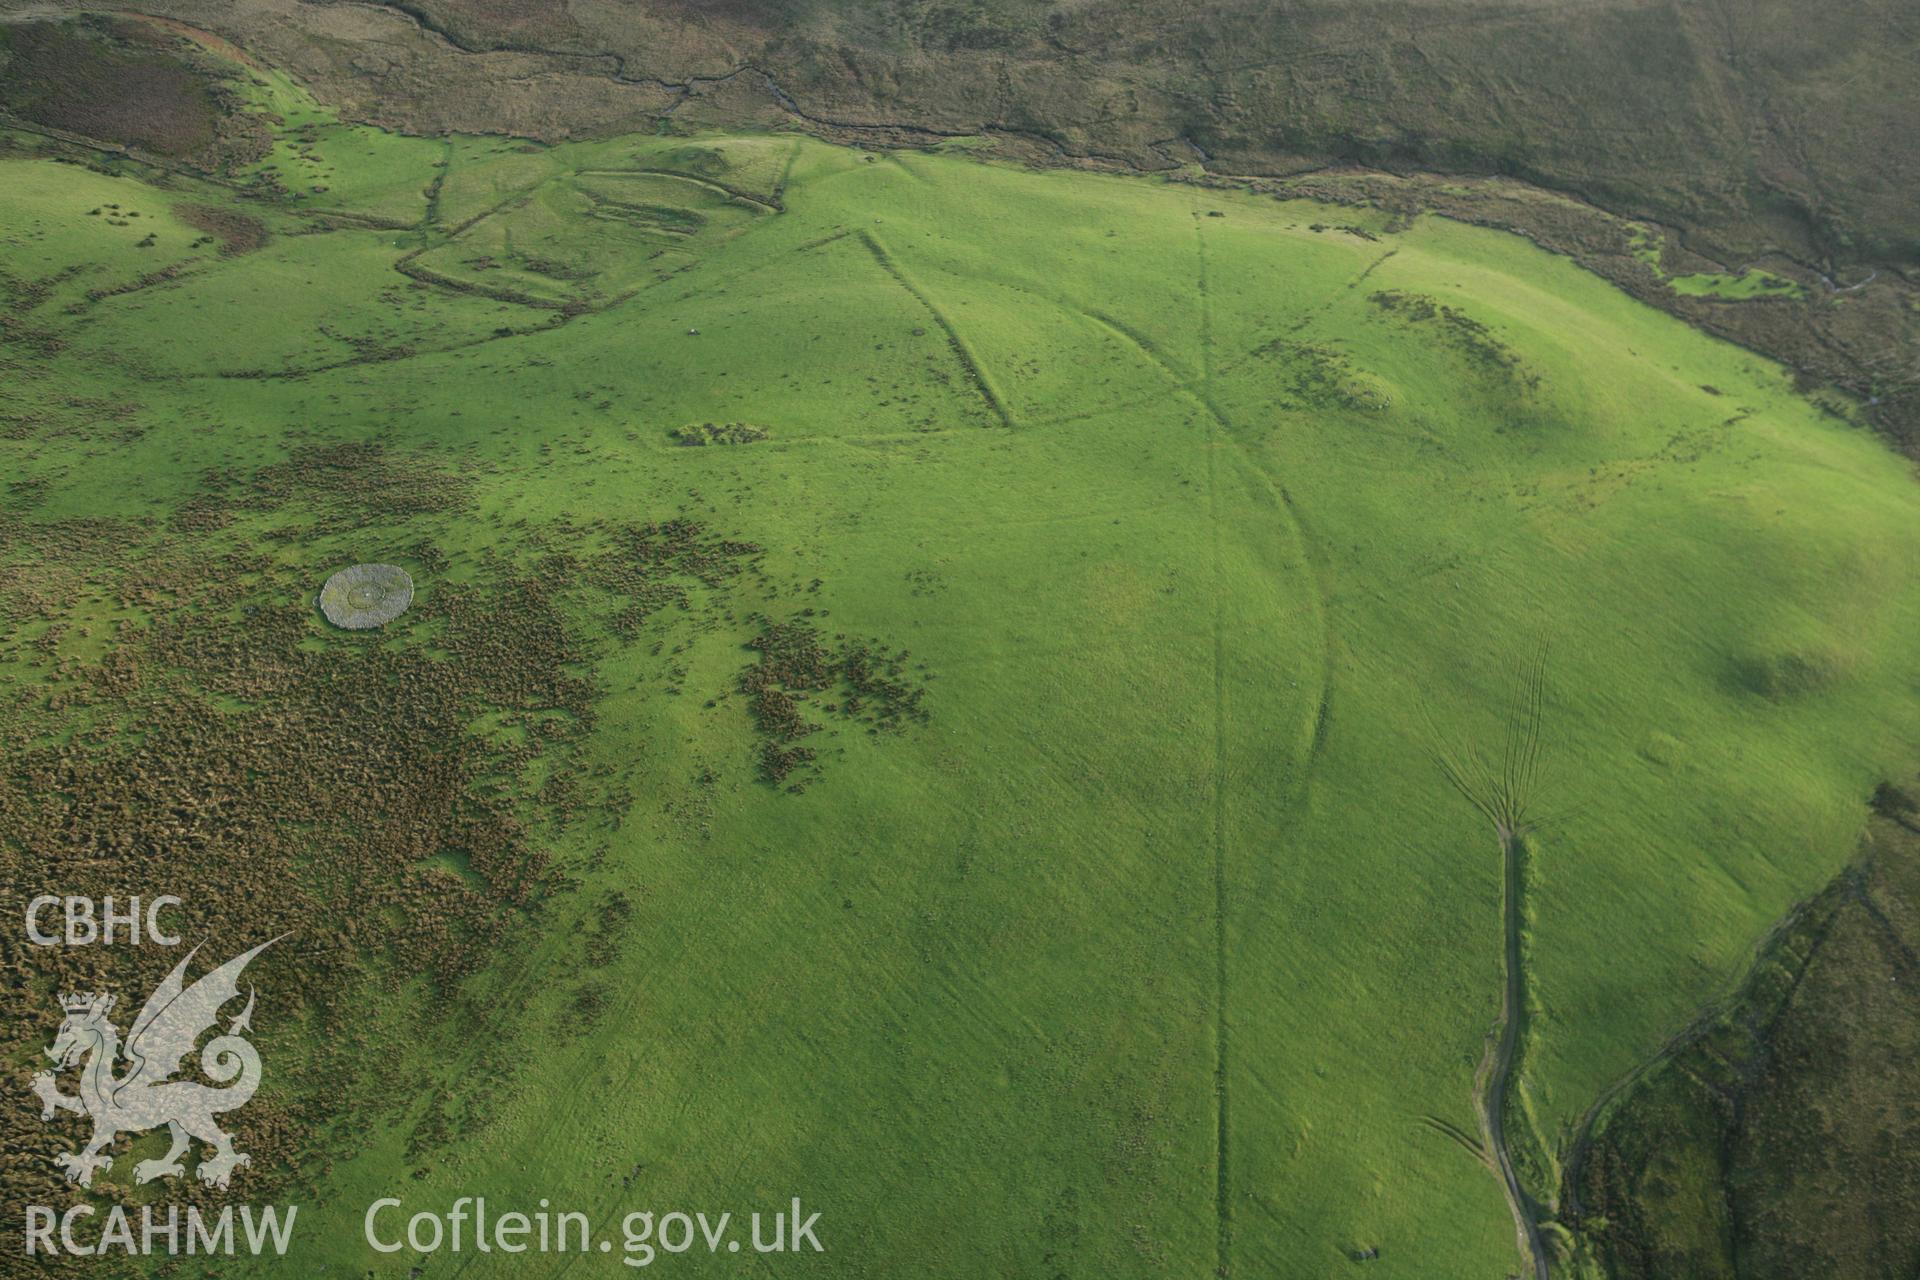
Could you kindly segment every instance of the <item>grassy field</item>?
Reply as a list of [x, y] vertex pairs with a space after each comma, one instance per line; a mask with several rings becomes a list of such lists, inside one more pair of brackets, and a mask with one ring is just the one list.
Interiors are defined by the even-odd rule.
[[[399, 707], [416, 695], [396, 674], [491, 681], [400, 745], [481, 744], [462, 794], [486, 794], [554, 872], [517, 900], [500, 865], [428, 826], [380, 874], [499, 903], [485, 950], [423, 977], [392, 938], [426, 917], [366, 911], [324, 853], [369, 819], [353, 804], [246, 923], [305, 928], [336, 969], [333, 1013], [256, 1017], [269, 1083], [295, 1118], [263, 1172], [302, 1189], [302, 1253], [316, 1273], [406, 1274], [359, 1240], [369, 1200], [577, 1207], [608, 1228], [630, 1209], [820, 1209], [825, 1255], [779, 1259], [780, 1275], [1343, 1276], [1370, 1249], [1369, 1276], [1497, 1276], [1520, 1265], [1499, 1181], [1476, 1153], [1475, 1080], [1502, 998], [1502, 846], [1437, 761], [1499, 754], [1530, 663], [1544, 653], [1543, 753], [1524, 907], [1528, 1008], [1508, 1123], [1529, 1192], [1551, 1205], [1563, 1143], [1591, 1103], [1738, 975], [1767, 924], [1849, 862], [1875, 781], [1912, 766], [1920, 721], [1920, 486], [1876, 438], [1798, 398], [1785, 371], [1659, 314], [1517, 238], [1429, 218], [1400, 230], [1338, 210], [1140, 179], [1029, 172], [944, 153], [871, 154], [784, 136], [631, 137], [550, 148], [492, 139], [407, 140], [285, 109], [274, 190], [94, 171], [16, 150], [0, 161], [0, 264], [6, 274], [0, 668], [20, 689], [0, 713], [16, 744], [161, 730], [108, 675], [138, 645], [149, 684], [251, 717], [274, 701], [227, 689], [230, 667], [291, 660], [343, 698], [362, 672]], [[330, 632], [310, 595], [332, 569], [362, 559], [406, 563], [423, 603], [379, 635]], [[675, 519], [753, 552], [699, 542], [637, 592], [612, 559]], [[481, 592], [505, 635], [557, 635], [541, 692], [460, 608]], [[186, 202], [244, 213], [267, 233], [252, 252], [223, 253], [176, 212]], [[128, 589], [169, 556], [226, 573], [217, 600]], [[561, 1275], [568, 1260], [468, 1256], [427, 1274]], [[167, 658], [149, 628], [233, 638], [237, 656]], [[740, 443], [685, 447], [671, 433], [698, 424], [751, 423]], [[812, 733], [778, 728], [767, 682], [788, 690]], [[769, 625], [819, 633], [783, 667]], [[20, 1022], [7, 1059], [24, 1079], [39, 1029]], [[373, 940], [332, 952], [319, 938], [357, 917]], [[691, 1253], [676, 1269], [720, 1275], [748, 1263]], [[49, 807], [17, 773], [10, 819]], [[161, 844], [154, 875], [198, 855]], [[132, 230], [90, 209], [139, 209]]]

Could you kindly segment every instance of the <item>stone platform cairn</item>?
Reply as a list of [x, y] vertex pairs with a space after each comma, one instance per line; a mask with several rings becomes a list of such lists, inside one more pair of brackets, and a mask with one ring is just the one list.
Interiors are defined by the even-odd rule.
[[413, 599], [413, 582], [407, 571], [394, 565], [368, 563], [355, 565], [337, 572], [326, 581], [319, 595], [319, 605], [327, 620], [337, 627], [353, 630], [371, 629], [385, 625], [406, 611]]

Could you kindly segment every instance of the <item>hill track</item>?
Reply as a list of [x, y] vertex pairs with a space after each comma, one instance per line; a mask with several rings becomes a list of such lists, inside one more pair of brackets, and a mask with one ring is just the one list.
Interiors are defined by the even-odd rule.
[[1505, 979], [1497, 1040], [1479, 1074], [1484, 1082], [1477, 1103], [1486, 1143], [1514, 1219], [1518, 1246], [1530, 1259], [1534, 1280], [1550, 1280], [1551, 1266], [1534, 1203], [1519, 1182], [1505, 1128], [1505, 1109], [1526, 1014], [1527, 997], [1522, 934], [1524, 836], [1503, 834], [1503, 922]]
[[1475, 1075], [1475, 1101], [1487, 1153], [1513, 1217], [1518, 1248], [1529, 1260], [1534, 1280], [1551, 1280], [1551, 1258], [1540, 1229], [1539, 1207], [1521, 1183], [1506, 1128], [1507, 1105], [1525, 1033], [1529, 1002], [1526, 960], [1525, 911], [1527, 840], [1536, 825], [1529, 812], [1541, 773], [1547, 656], [1544, 646], [1514, 674], [1521, 686], [1507, 719], [1498, 763], [1485, 759], [1470, 741], [1458, 752], [1439, 752], [1439, 763], [1450, 784], [1492, 823], [1502, 851], [1502, 936], [1504, 977], [1500, 1013], [1487, 1053]]

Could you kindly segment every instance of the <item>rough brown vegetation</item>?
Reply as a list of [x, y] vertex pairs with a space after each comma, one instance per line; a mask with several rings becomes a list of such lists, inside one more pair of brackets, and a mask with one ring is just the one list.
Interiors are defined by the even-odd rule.
[[102, 22], [83, 24], [39, 23], [0, 27], [0, 107], [22, 119], [171, 157], [187, 157], [207, 148], [216, 137], [217, 107], [208, 78], [141, 40], [141, 29], [131, 23]]
[[[369, 982], [425, 980], [450, 993], [558, 886], [546, 853], [516, 811], [520, 775], [539, 756], [562, 774], [593, 718], [593, 686], [573, 672], [583, 650], [545, 583], [498, 562], [474, 584], [436, 590], [408, 621], [433, 630], [433, 647], [320, 642], [304, 570], [219, 537], [227, 522], [35, 521], [0, 512], [0, 631], [11, 651], [38, 654], [46, 679], [14, 684], [0, 712], [0, 886], [17, 903], [58, 884], [64, 893], [179, 896], [181, 933], [229, 953], [286, 931], [293, 935], [259, 962], [261, 985], [276, 994], [273, 1016], [258, 1019], [264, 1050], [302, 1035], [308, 1051], [277, 1056], [274, 1084], [246, 1114], [245, 1140], [256, 1161], [245, 1195], [297, 1180], [332, 1158], [317, 1136], [344, 1091], [372, 1110], [382, 1089], [353, 1059], [367, 1050], [343, 994]], [[130, 1003], [178, 958], [169, 952], [76, 947], [31, 952], [15, 930], [0, 939], [10, 1060], [24, 1064], [52, 1032], [55, 995], [69, 989], [115, 989]], [[202, 513], [244, 487], [247, 511], [272, 513], [295, 494], [328, 524], [355, 526], [370, 518], [363, 491], [334, 481], [344, 460], [324, 453], [262, 470], [249, 481], [210, 476]], [[1, 1128], [7, 1207], [52, 1202], [59, 1175], [50, 1158], [75, 1136], [14, 1107]], [[459, 501], [459, 488], [393, 478], [432, 466], [372, 451], [393, 489]], [[467, 727], [483, 712], [524, 726], [515, 740], [478, 737]], [[71, 612], [84, 597], [117, 619], [77, 623]], [[443, 567], [430, 543], [408, 549], [422, 566]], [[371, 457], [363, 450], [343, 464], [364, 475]], [[182, 1183], [181, 1193], [202, 1201], [217, 1193]], [[439, 866], [449, 858], [471, 873], [456, 877]]]
[[267, 240], [267, 228], [257, 219], [233, 210], [192, 203], [174, 205], [173, 212], [182, 221], [208, 234], [220, 242], [222, 253], [230, 256], [251, 252], [261, 247]]
[[1688, 1035], [1621, 1098], [1573, 1169], [1569, 1191], [1584, 1238], [1614, 1276], [1639, 1280], [1711, 1280], [1741, 1276], [1823, 1276], [1835, 1280], [1913, 1274], [1920, 1268], [1920, 1222], [1910, 1210], [1920, 1192], [1920, 1081], [1911, 1068], [1920, 1052], [1920, 825], [1910, 788], [1886, 786], [1876, 795], [1876, 816], [1860, 863], [1782, 924], [1738, 997]]
[[[368, 981], [369, 965], [400, 975], [424, 975], [442, 992], [484, 964], [547, 880], [545, 860], [504, 798], [476, 789], [477, 779], [521, 762], [462, 733], [463, 723], [499, 691], [485, 687], [512, 673], [505, 696], [523, 696], [551, 680], [552, 651], [529, 651], [509, 670], [463, 667], [477, 637], [489, 637], [504, 614], [516, 635], [559, 634], [525, 583], [506, 586], [507, 605], [482, 594], [441, 596], [436, 615], [457, 633], [452, 661], [381, 652], [301, 654], [305, 612], [291, 607], [260, 611], [241, 630], [200, 615], [172, 620], [78, 672], [60, 707], [94, 709], [115, 726], [54, 743], [14, 737], [0, 789], [0, 820], [11, 850], [4, 878], [12, 901], [52, 884], [94, 895], [173, 893], [185, 899], [185, 936], [230, 950], [290, 930], [295, 936], [265, 960], [260, 981], [277, 994], [275, 1018], [261, 1020], [268, 1045], [303, 1024], [325, 1036], [353, 1037], [346, 991]], [[12, 1049], [20, 1060], [51, 1033], [49, 1010], [58, 990], [112, 988], [137, 998], [171, 956], [131, 966], [120, 953], [70, 949], [27, 957], [10, 933], [0, 959], [20, 980], [8, 986]], [[247, 1119], [248, 1138], [268, 1187], [280, 1182], [337, 1100], [301, 1082], [325, 1080], [331, 1054], [280, 1056], [280, 1086]], [[73, 1139], [20, 1107], [6, 1119], [7, 1198], [50, 1203], [59, 1176], [50, 1157]], [[470, 885], [425, 865], [444, 851], [455, 851], [480, 877]], [[246, 566], [180, 560], [176, 591], [196, 587], [206, 572]]]

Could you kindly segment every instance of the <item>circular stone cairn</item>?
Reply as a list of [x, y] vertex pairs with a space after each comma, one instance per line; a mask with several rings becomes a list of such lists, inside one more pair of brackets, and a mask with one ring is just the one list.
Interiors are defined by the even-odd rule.
[[329, 622], [340, 628], [355, 630], [378, 628], [400, 616], [410, 605], [413, 595], [413, 582], [407, 571], [397, 566], [384, 564], [359, 564], [336, 572], [326, 581], [319, 595], [320, 608]]

